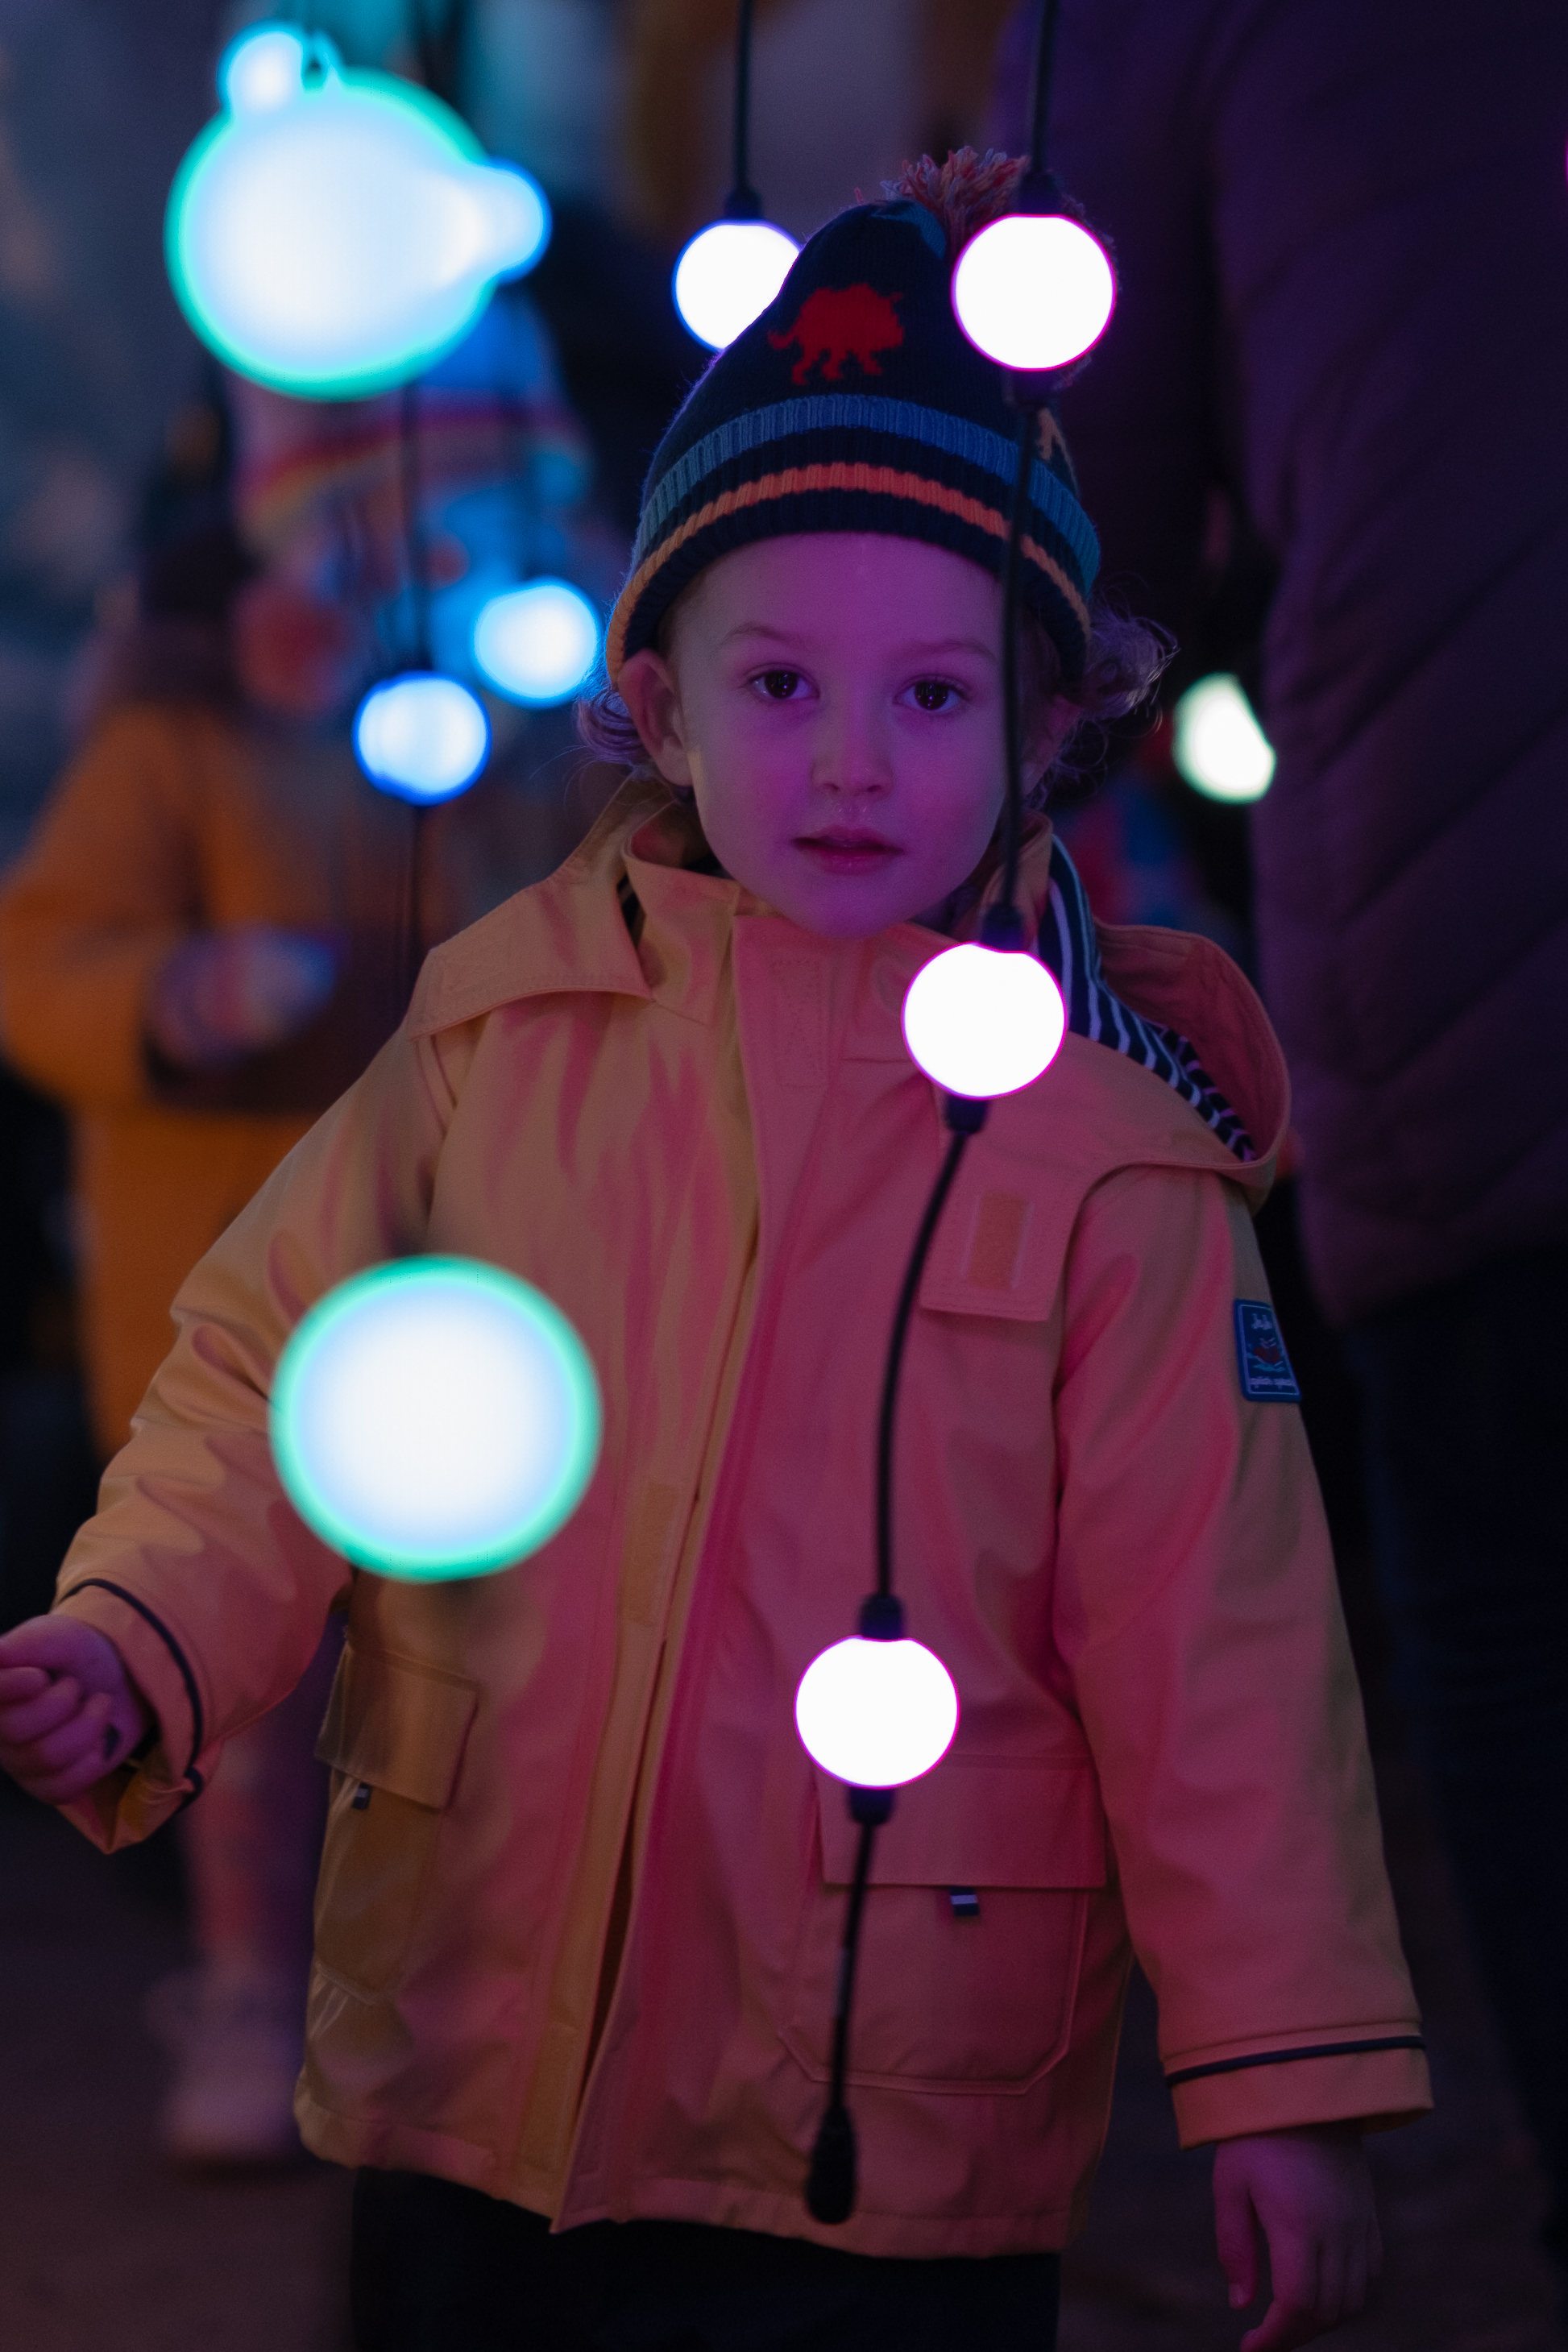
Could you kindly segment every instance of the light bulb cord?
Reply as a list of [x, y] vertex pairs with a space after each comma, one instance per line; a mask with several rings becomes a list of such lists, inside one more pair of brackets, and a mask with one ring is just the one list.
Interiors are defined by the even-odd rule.
[[854, 2210], [858, 2186], [858, 2150], [853, 2121], [845, 2100], [851, 2016], [860, 1930], [876, 1831], [880, 1816], [873, 1811], [862, 1820], [838, 1964], [833, 2029], [829, 2095], [814, 2146], [805, 2194], [806, 2208], [815, 2220], [828, 2226], [844, 2223]]
[[401, 999], [405, 1008], [423, 962], [423, 872], [431, 809], [429, 804], [415, 802], [410, 804], [407, 880], [404, 908], [401, 967]]
[[[845, 2098], [853, 1999], [862, 1921], [876, 1832], [892, 1814], [893, 1790], [853, 1788], [847, 1791], [851, 1817], [860, 1827], [856, 1864], [847, 1908], [836, 1990], [829, 2096], [818, 2130], [806, 2186], [806, 2209], [820, 2223], [841, 2224], [855, 2209], [858, 2160], [854, 2128]], [[919, 1286], [941, 1217], [971, 1138], [984, 1123], [987, 1106], [982, 1101], [949, 1096], [945, 1113], [951, 1139], [921, 1222], [895, 1309], [881, 1396], [877, 1448], [876, 1512], [877, 1596], [862, 1610], [861, 1633], [897, 1639], [902, 1617], [892, 1599], [892, 1482], [898, 1397], [908, 1334]]]
[[1016, 907], [1023, 825], [1023, 723], [1020, 653], [1021, 606], [1020, 587], [1023, 532], [1029, 499], [1030, 478], [1041, 410], [1036, 406], [1024, 406], [1019, 413], [1015, 478], [1004, 586], [1002, 634], [1005, 786], [1002, 820], [1003, 862], [1001, 904], [1010, 909]]
[[760, 196], [751, 184], [750, 166], [751, 93], [754, 0], [739, 0], [737, 15], [733, 106], [731, 187], [724, 207], [726, 219], [761, 219], [763, 209]]
[[405, 565], [411, 604], [415, 667], [425, 670], [433, 667], [430, 644], [427, 551], [425, 527], [420, 434], [419, 384], [412, 378], [402, 386], [399, 409], [399, 490]]
[[[427, 551], [425, 528], [420, 435], [420, 405], [418, 379], [411, 379], [402, 386], [399, 407], [399, 490], [405, 562], [412, 607], [415, 667], [426, 670], [434, 667], [430, 639]], [[401, 994], [405, 1004], [410, 996], [423, 959], [423, 870], [429, 809], [416, 801], [410, 807], [407, 882], [404, 913]]]
[[914, 1243], [895, 1311], [884, 1375], [878, 1433], [875, 1532], [878, 1594], [885, 1598], [892, 1593], [893, 1505], [892, 1494], [897, 1406], [908, 1333], [916, 1296], [938, 1224], [973, 1128], [966, 1124], [965, 1129], [952, 1133]]
[[1057, 33], [1059, 16], [1059, 0], [1043, 0], [1033, 59], [1030, 131], [1030, 177], [1039, 178], [1048, 172], [1047, 129], [1053, 80]]

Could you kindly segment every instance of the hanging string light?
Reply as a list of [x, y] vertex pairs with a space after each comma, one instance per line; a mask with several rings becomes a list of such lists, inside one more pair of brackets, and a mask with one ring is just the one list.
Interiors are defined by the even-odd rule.
[[500, 278], [531, 268], [548, 242], [551, 215], [542, 190], [525, 171], [490, 161], [460, 117], [429, 92], [390, 75], [345, 67], [326, 36], [271, 21], [246, 30], [226, 49], [217, 72], [223, 109], [186, 152], [170, 193], [165, 228], [166, 258], [175, 294], [196, 334], [237, 372], [300, 397], [337, 398], [367, 394], [407, 381], [468, 332]]
[[404, 984], [411, 990], [423, 953], [422, 877], [426, 823], [431, 809], [469, 789], [486, 767], [492, 740], [484, 704], [461, 681], [435, 668], [431, 652], [428, 570], [420, 457], [419, 394], [412, 381], [402, 389], [399, 437], [401, 511], [407, 595], [414, 641], [412, 665], [371, 688], [359, 706], [353, 726], [353, 749], [361, 769], [377, 789], [409, 804], [412, 811], [403, 930]]
[[[1090, 333], [1070, 272], [1042, 270], [1047, 253], [1077, 247], [1035, 236], [1033, 223], [1068, 223], [1046, 165], [1045, 142], [1058, 6], [1046, 0], [1036, 58], [1030, 169], [1020, 188], [1020, 213], [979, 233], [961, 255], [954, 279], [954, 309], [969, 338], [1010, 371], [1007, 394], [1020, 415], [1002, 614], [1005, 785], [1001, 824], [1002, 870], [999, 900], [983, 917], [980, 942], [949, 948], [922, 968], [906, 995], [903, 1030], [913, 1058], [946, 1092], [944, 1118], [951, 1139], [910, 1254], [889, 1338], [878, 1429], [875, 1513], [877, 1586], [861, 1608], [857, 1637], [834, 1644], [809, 1665], [796, 1693], [796, 1724], [805, 1746], [821, 1768], [846, 1783], [849, 1813], [859, 1832], [846, 1912], [836, 1993], [828, 2095], [811, 2158], [805, 2201], [817, 2222], [839, 2225], [854, 2211], [858, 2150], [846, 2095], [859, 1940], [878, 1830], [891, 1817], [895, 1790], [937, 1765], [957, 1730], [959, 1697], [939, 1658], [905, 1634], [903, 1609], [893, 1589], [893, 1483], [898, 1393], [912, 1311], [931, 1247], [970, 1139], [984, 1126], [990, 1100], [1030, 1084], [1050, 1066], [1065, 1035], [1066, 1012], [1054, 979], [1038, 957], [1026, 951], [1016, 896], [1023, 827], [1023, 739], [1018, 646], [1023, 530], [1042, 413], [1052, 388], [1051, 370], [1082, 355], [1110, 319], [1110, 298]], [[1021, 223], [1030, 233], [995, 249], [1033, 272], [1016, 306], [1046, 321], [1039, 334], [985, 341], [978, 300], [965, 307], [958, 278], [981, 241]]]
[[764, 218], [762, 202], [749, 177], [750, 98], [753, 0], [740, 0], [737, 21], [731, 188], [721, 220], [698, 232], [680, 254], [674, 275], [674, 297], [679, 312], [691, 333], [714, 350], [726, 347], [773, 300], [799, 249], [787, 233]]
[[593, 1364], [571, 1322], [537, 1289], [489, 1264], [453, 1257], [419, 1257], [373, 1268], [337, 1286], [298, 1322], [278, 1362], [270, 1407], [271, 1448], [285, 1491], [310, 1528], [355, 1564], [404, 1580], [439, 1581], [494, 1572], [529, 1555], [557, 1531], [580, 1502], [598, 1456], [602, 1413]]
[[1098, 238], [1063, 209], [1060, 192], [1046, 163], [1045, 137], [1059, 0], [1046, 0], [1036, 52], [1030, 165], [1020, 187], [1015, 212], [981, 228], [967, 243], [953, 271], [952, 301], [959, 324], [973, 344], [1005, 368], [1026, 373], [1061, 369], [1085, 355], [1106, 330], [1115, 303], [1115, 280], [1110, 258]]

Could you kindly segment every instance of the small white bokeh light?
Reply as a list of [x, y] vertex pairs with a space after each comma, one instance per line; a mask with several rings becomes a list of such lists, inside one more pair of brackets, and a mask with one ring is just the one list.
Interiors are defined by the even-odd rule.
[[1060, 990], [1047, 968], [1035, 954], [965, 943], [946, 950], [924, 966], [908, 989], [903, 1010], [903, 1031], [911, 1056], [927, 1075], [952, 1095], [984, 1099], [1016, 1092], [1039, 1077], [1056, 1057], [1067, 1026]]
[[1173, 713], [1172, 756], [1179, 772], [1191, 787], [1207, 799], [1242, 804], [1262, 798], [1273, 780], [1277, 757], [1237, 677], [1230, 674], [1212, 674], [1197, 681], [1179, 698]]
[[952, 276], [952, 302], [959, 324], [969, 340], [990, 359], [1014, 371], [1037, 373], [1068, 365], [1092, 347], [1108, 325], [1115, 302], [1115, 278], [1104, 248], [1088, 230], [1060, 213], [1014, 213], [990, 224], [974, 236], [962, 252]]
[[736, 339], [774, 300], [800, 248], [784, 230], [763, 220], [723, 220], [710, 225], [690, 240], [679, 257], [674, 276], [674, 299], [689, 331], [713, 350], [722, 349]]
[[803, 1675], [796, 1693], [795, 1721], [804, 1747], [823, 1770], [853, 1787], [881, 1789], [902, 1785], [930, 1772], [950, 1747], [959, 1720], [959, 1700], [952, 1678], [936, 1654], [913, 1639], [881, 1640], [855, 1635], [821, 1653]]

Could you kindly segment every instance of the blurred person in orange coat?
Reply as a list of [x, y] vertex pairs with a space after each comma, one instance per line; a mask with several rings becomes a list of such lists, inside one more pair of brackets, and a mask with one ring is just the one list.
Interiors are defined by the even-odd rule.
[[[496, 751], [474, 790], [419, 815], [373, 789], [355, 765], [347, 721], [363, 688], [408, 646], [413, 596], [427, 588], [437, 641], [460, 629], [477, 581], [540, 569], [613, 575], [617, 555], [583, 518], [588, 458], [531, 309], [513, 292], [417, 391], [417, 473], [425, 512], [405, 530], [406, 460], [397, 398], [306, 404], [237, 381], [226, 388], [234, 460], [208, 446], [208, 488], [144, 565], [136, 622], [99, 643], [83, 689], [92, 713], [79, 753], [59, 781], [0, 898], [4, 1044], [17, 1066], [72, 1114], [85, 1358], [94, 1432], [103, 1458], [115, 1455], [170, 1338], [169, 1305], [185, 1276], [271, 1171], [395, 1029], [422, 953], [561, 862], [591, 813], [574, 799], [571, 712], [491, 707]], [[338, 1644], [331, 1635], [294, 1698], [234, 1742], [216, 1785], [183, 1822], [198, 1968], [156, 1990], [151, 2019], [178, 2059], [161, 2142], [174, 2159], [212, 2164], [287, 2160], [299, 2151], [292, 2114], [325, 1784], [312, 1753]], [[182, 421], [185, 446], [228, 440], [228, 423], [211, 409]], [[423, 542], [428, 579], [414, 589], [406, 548]]]

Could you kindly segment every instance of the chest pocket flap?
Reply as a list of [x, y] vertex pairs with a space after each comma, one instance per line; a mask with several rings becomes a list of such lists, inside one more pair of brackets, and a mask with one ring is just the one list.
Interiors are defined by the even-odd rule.
[[[967, 1758], [949, 1755], [926, 1778], [899, 1790], [892, 1818], [877, 1834], [870, 1875], [872, 1884], [1019, 1888], [1097, 1888], [1106, 1883], [1106, 1830], [1094, 1769], [1087, 1761]], [[847, 1885], [852, 1877], [859, 1832], [850, 1819], [843, 1784], [816, 1771], [825, 1882]]]
[[438, 1812], [448, 1804], [478, 1702], [478, 1687], [471, 1682], [416, 1663], [359, 1651], [346, 1644], [316, 1750], [317, 1758], [356, 1784], [372, 1786]]
[[1014, 1160], [971, 1152], [940, 1224], [918, 1297], [921, 1308], [1032, 1322], [1046, 1320], [1054, 1305], [1082, 1191], [1079, 1181], [1064, 1181]]

